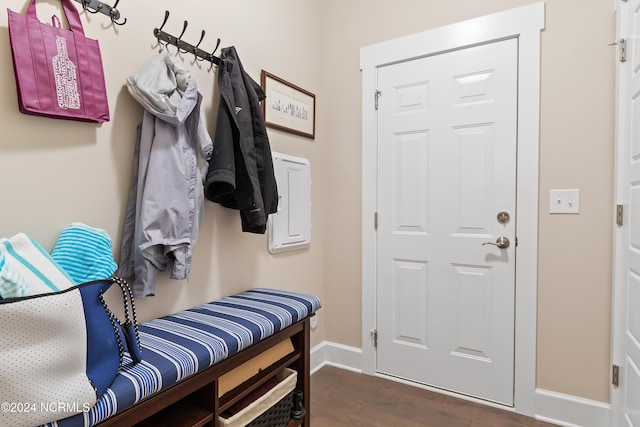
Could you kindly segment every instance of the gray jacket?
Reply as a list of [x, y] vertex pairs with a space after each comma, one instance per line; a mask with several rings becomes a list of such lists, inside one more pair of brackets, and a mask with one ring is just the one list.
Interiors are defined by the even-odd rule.
[[192, 251], [197, 239], [204, 202], [203, 182], [213, 148], [211, 139], [205, 128], [200, 109], [202, 96], [198, 93], [196, 83], [187, 69], [173, 56], [165, 51], [148, 63], [141, 72], [127, 79], [127, 90], [145, 109], [142, 123], [139, 127], [134, 152], [133, 174], [123, 230], [120, 265], [117, 275], [134, 279], [134, 292], [137, 299], [154, 295], [158, 273], [171, 267], [171, 279], [188, 279], [191, 262]]

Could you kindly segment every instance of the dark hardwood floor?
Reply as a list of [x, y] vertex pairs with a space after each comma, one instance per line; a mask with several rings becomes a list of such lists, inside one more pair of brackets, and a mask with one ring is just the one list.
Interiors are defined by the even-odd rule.
[[432, 392], [393, 381], [367, 375], [359, 374], [332, 367], [326, 366], [311, 376], [312, 417], [311, 422], [312, 427], [347, 427], [374, 426], [397, 427], [403, 426], [422, 427], [553, 427], [553, 425], [507, 411]]

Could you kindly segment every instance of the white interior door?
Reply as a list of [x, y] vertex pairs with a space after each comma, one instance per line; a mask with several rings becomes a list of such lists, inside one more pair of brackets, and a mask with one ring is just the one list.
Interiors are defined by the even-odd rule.
[[[381, 67], [378, 71], [379, 106], [378, 115], [378, 202], [377, 371], [386, 374], [513, 406], [515, 274], [518, 41], [511, 39]], [[509, 239], [510, 246], [502, 248], [495, 245], [498, 238]]]
[[613, 426], [640, 427], [640, 55], [638, 39], [640, 35], [640, 0], [617, 1], [618, 13], [618, 35], [626, 41], [626, 61], [617, 64], [617, 200], [624, 208], [623, 225], [617, 227], [615, 235], [616, 242], [615, 246], [614, 315], [613, 339], [614, 343], [613, 360], [615, 365], [619, 366], [619, 386], [612, 388]]

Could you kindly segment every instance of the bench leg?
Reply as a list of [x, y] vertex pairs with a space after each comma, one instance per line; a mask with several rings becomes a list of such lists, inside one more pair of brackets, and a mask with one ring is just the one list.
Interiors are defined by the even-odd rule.
[[294, 369], [298, 372], [297, 383], [297, 388], [303, 392], [303, 403], [305, 411], [305, 415], [303, 419], [303, 427], [310, 427], [311, 411], [311, 398], [310, 375], [310, 317], [308, 317], [302, 322], [304, 322], [302, 331], [292, 337], [294, 348], [302, 350], [302, 357], [294, 363]]

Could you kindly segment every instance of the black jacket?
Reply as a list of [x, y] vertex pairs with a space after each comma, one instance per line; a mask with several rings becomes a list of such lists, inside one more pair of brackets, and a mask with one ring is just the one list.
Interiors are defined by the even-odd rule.
[[277, 211], [278, 196], [270, 147], [260, 103], [265, 97], [264, 90], [244, 70], [234, 47], [222, 48], [218, 74], [218, 80], [221, 96], [214, 141], [214, 150], [210, 160], [205, 185], [205, 197], [228, 208], [240, 210], [243, 231], [264, 234], [268, 215]]

